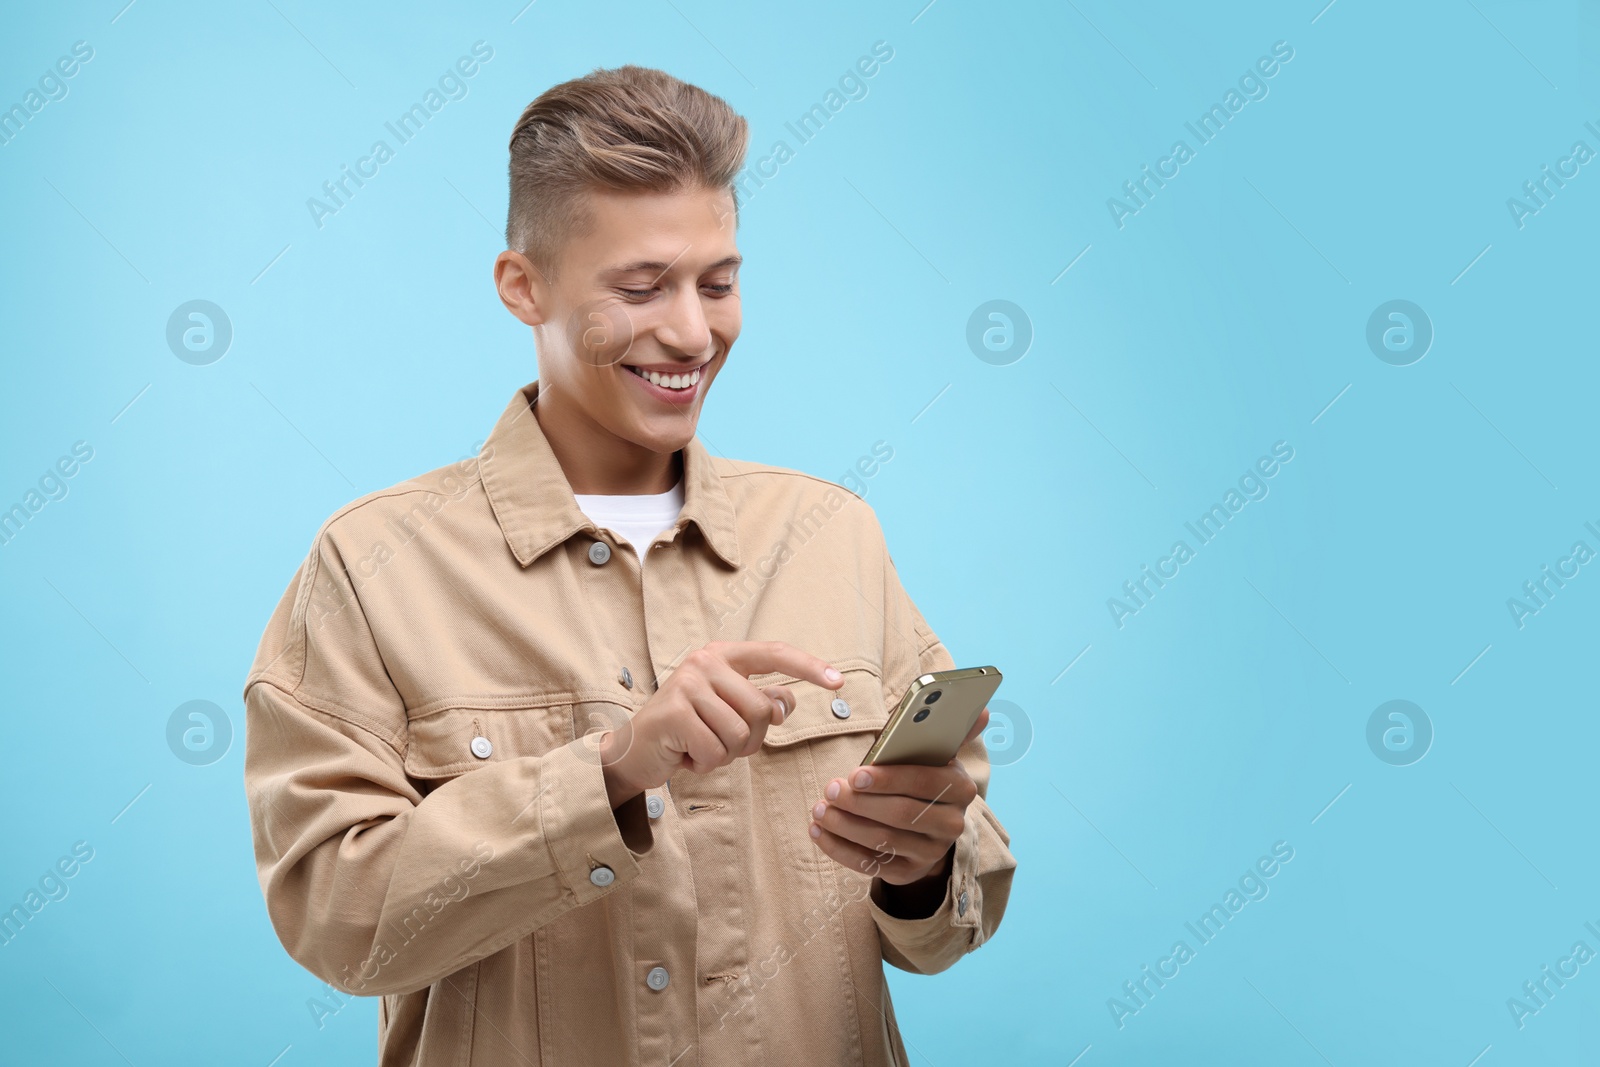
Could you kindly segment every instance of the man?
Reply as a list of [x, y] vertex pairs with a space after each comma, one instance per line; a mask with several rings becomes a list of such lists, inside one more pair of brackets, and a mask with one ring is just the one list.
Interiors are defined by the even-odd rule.
[[533, 331], [540, 377], [518, 391], [474, 458], [356, 500], [327, 520], [271, 619], [247, 682], [246, 779], [260, 879], [273, 925], [291, 957], [344, 994], [380, 995], [380, 1064], [906, 1064], [882, 965], [937, 973], [988, 939], [1001, 921], [1015, 865], [1006, 833], [986, 803], [985, 713], [947, 767], [856, 767], [912, 679], [954, 663], [900, 584], [872, 508], [836, 484], [792, 470], [711, 456], [694, 432], [703, 403], [741, 328], [733, 182], [746, 150], [747, 124], [720, 99], [657, 71], [628, 66], [554, 86], [525, 110], [512, 137], [508, 246], [494, 266], [501, 301]]

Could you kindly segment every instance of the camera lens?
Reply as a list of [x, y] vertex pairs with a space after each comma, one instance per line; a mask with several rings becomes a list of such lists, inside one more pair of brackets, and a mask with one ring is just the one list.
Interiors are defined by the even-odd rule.
[[914, 714], [913, 718], [913, 722], [920, 722], [927, 718], [930, 713], [930, 709], [924, 707]]
[[940, 698], [942, 691], [940, 690], [935, 690], [926, 695], [924, 702], [927, 704], [931, 704], [935, 702]]

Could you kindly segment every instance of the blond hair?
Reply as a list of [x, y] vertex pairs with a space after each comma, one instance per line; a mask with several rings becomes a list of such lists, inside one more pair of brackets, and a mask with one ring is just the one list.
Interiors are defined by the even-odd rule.
[[722, 99], [657, 69], [628, 65], [598, 70], [549, 88], [525, 108], [510, 138], [507, 248], [524, 253], [550, 281], [560, 247], [588, 223], [583, 194], [589, 189], [672, 192], [695, 185], [728, 190], [733, 196], [737, 224], [737, 191], [733, 184], [744, 158], [748, 140], [748, 123]]

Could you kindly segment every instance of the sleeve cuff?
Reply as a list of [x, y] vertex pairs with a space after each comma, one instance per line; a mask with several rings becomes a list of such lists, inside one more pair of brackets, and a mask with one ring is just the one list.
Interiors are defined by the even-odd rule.
[[892, 914], [881, 907], [882, 879], [874, 878], [868, 897], [869, 910], [883, 936], [909, 957], [917, 958], [919, 949], [936, 949], [950, 943], [953, 930], [966, 951], [970, 951], [982, 943], [980, 885], [976, 875], [978, 864], [978, 825], [971, 817], [955, 845], [943, 899], [932, 914], [919, 918], [904, 918]]
[[598, 753], [581, 737], [544, 756], [540, 803], [542, 834], [561, 880], [579, 905], [587, 904], [637, 876], [641, 869], [639, 860], [654, 844], [643, 793], [612, 810]]

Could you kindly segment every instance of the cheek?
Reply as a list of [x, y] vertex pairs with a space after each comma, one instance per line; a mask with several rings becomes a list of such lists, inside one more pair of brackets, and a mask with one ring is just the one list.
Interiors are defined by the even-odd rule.
[[619, 302], [600, 300], [582, 304], [568, 316], [565, 333], [568, 347], [580, 364], [595, 368], [608, 368], [622, 361], [630, 352], [640, 328], [636, 309]]
[[721, 338], [730, 346], [739, 335], [742, 325], [742, 311], [737, 296], [729, 296], [715, 303], [706, 313], [708, 325], [714, 334]]

